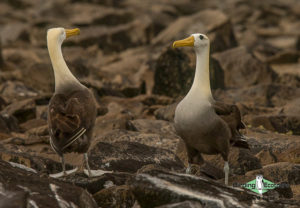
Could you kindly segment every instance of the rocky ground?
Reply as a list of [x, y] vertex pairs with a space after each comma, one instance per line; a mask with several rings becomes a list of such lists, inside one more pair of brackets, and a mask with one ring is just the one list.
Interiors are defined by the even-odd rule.
[[[0, 2], [0, 189], [0, 207], [155, 207], [165, 208], [186, 207], [300, 207], [300, 13], [300, 3], [296, 0], [227, 0], [225, 4], [223, 0], [144, 0], [55, 0], [51, 1], [31, 0], [5, 0]], [[237, 104], [248, 128], [243, 132], [248, 138], [251, 150], [232, 148], [229, 162], [231, 169], [229, 181], [230, 186], [224, 186], [223, 161], [220, 156], [205, 156], [206, 163], [201, 168], [193, 166], [193, 175], [185, 175], [186, 154], [172, 123], [176, 105], [189, 89], [194, 75], [195, 53], [189, 48], [175, 50], [170, 47], [174, 40], [185, 38], [196, 32], [206, 33], [211, 41], [211, 84], [215, 99]], [[46, 33], [48, 28], [59, 26], [67, 28], [80, 27], [81, 35], [70, 39], [63, 44], [63, 53], [69, 67], [79, 80], [93, 90], [98, 102], [98, 113], [92, 146], [89, 151], [91, 167], [113, 171], [97, 178], [87, 178], [81, 172], [58, 180], [49, 178], [48, 174], [61, 171], [60, 159], [50, 148], [47, 124], [47, 105], [54, 88], [53, 72], [46, 46]], [[261, 197], [241, 188], [233, 188], [231, 183], [243, 183], [253, 180], [258, 173], [274, 183], [289, 183], [289, 187], [269, 191]], [[67, 154], [67, 169], [82, 164], [82, 155]]]

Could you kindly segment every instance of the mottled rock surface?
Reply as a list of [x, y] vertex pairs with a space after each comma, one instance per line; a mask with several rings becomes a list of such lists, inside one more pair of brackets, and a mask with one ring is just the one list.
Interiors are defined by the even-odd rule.
[[173, 152], [164, 149], [156, 148], [141, 144], [136, 142], [121, 141], [108, 144], [110, 143], [105, 143], [101, 142], [92, 148], [89, 154], [90, 162], [92, 168], [97, 169], [104, 169], [125, 172], [129, 172], [133, 173], [145, 165], [150, 164], [159, 164], [160, 166], [175, 170], [182, 170], [184, 167], [182, 163]]
[[242, 207], [257, 206], [270, 207], [277, 206], [275, 207], [298, 206], [298, 205], [291, 201], [270, 201], [262, 199], [258, 201], [258, 196], [250, 192], [247, 192], [239, 188], [233, 188], [219, 185], [212, 181], [206, 179], [183, 174], [169, 172], [165, 172], [157, 170], [153, 170], [146, 173], [138, 174], [132, 181], [131, 188], [141, 206], [144, 207], [154, 207], [189, 200], [198, 202], [205, 207]]
[[[300, 189], [299, 173], [300, 155], [300, 31], [300, 2], [296, 0], [251, 0], [232, 0], [228, 1], [214, 0], [119, 0], [57, 0], [47, 1], [25, 0], [0, 0], [0, 187], [0, 207], [131, 207], [135, 208], [152, 207], [237, 207], [259, 206], [264, 207], [299, 207]], [[191, 175], [184, 174], [187, 163], [186, 151], [180, 138], [176, 133], [173, 122], [176, 106], [184, 97], [193, 81], [195, 70], [195, 52], [190, 48], [172, 49], [173, 41], [186, 38], [193, 33], [204, 33], [210, 38], [210, 81], [214, 99], [239, 106], [246, 128], [243, 132], [250, 146], [250, 150], [232, 148], [229, 157], [230, 170], [228, 187], [224, 186], [223, 160], [220, 155], [203, 155], [205, 163], [191, 166]], [[59, 156], [50, 148], [47, 121], [48, 104], [54, 90], [54, 78], [46, 40], [47, 29], [54, 27], [80, 28], [81, 34], [65, 40], [62, 46], [63, 56], [72, 73], [95, 94], [97, 102], [97, 115], [92, 144], [89, 151], [91, 168], [113, 171], [94, 178], [88, 178], [82, 173], [83, 156], [72, 153], [65, 155], [67, 170], [79, 166], [79, 171], [75, 174], [55, 180], [48, 177], [49, 173], [56, 173], [62, 170]], [[277, 188], [264, 193], [262, 199], [256, 193], [232, 187], [234, 183], [246, 183], [255, 179], [257, 174], [263, 174], [264, 178], [278, 184], [285, 184], [284, 188]]]
[[1, 177], [0, 184], [1, 189], [0, 202], [0, 207], [62, 207], [75, 207], [96, 208], [97, 206], [94, 200], [90, 194], [83, 189], [67, 183], [59, 182], [56, 180], [50, 179], [43, 177], [39, 177], [39, 174], [32, 173], [32, 169], [28, 170], [16, 167], [14, 167], [9, 163], [0, 160], [1, 171], [0, 173]]

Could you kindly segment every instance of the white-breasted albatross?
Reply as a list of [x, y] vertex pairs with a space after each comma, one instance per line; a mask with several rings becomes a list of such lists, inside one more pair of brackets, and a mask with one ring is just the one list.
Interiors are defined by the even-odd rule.
[[55, 82], [55, 92], [49, 103], [48, 112], [48, 122], [50, 138], [50, 144], [53, 149], [61, 158], [63, 172], [49, 175], [52, 177], [59, 177], [73, 173], [77, 171], [77, 168], [66, 172], [65, 168], [64, 153], [72, 152], [83, 153], [87, 169], [83, 171], [89, 176], [96, 176], [104, 173], [100, 170], [91, 170], [88, 163], [88, 157], [87, 152], [91, 143], [92, 135], [97, 112], [95, 99], [93, 93], [76, 79], [70, 71], [64, 60], [61, 49], [61, 45], [66, 38], [79, 34], [80, 32], [79, 28], [72, 29], [56, 28], [48, 29], [47, 36], [47, 44], [50, 57], [54, 72]]
[[200, 34], [192, 34], [191, 36], [183, 40], [178, 40], [173, 43], [174, 48], [186, 46], [189, 46], [194, 48], [196, 55], [196, 70], [192, 86], [188, 93], [180, 103], [176, 107], [174, 122], [176, 131], [183, 140], [186, 146], [188, 157], [189, 166], [186, 171], [190, 172], [190, 164], [200, 164], [204, 161], [200, 153], [209, 154], [220, 154], [224, 160], [225, 184], [228, 184], [229, 167], [228, 160], [230, 145], [241, 146], [239, 147], [249, 148], [247, 143], [238, 130], [245, 127], [241, 119], [240, 111], [236, 105], [230, 105], [220, 102], [215, 101], [212, 96], [210, 85], [209, 68], [209, 60], [210, 42], [207, 36]]

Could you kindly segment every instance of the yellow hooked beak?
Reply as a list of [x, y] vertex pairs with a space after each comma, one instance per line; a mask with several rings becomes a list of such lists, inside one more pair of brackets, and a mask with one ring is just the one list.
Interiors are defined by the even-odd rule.
[[175, 41], [173, 44], [173, 48], [188, 46], [194, 46], [194, 36], [191, 36], [187, 38], [182, 40]]
[[74, 28], [76, 29], [66, 29], [65, 28], [66, 38], [68, 38], [72, 36], [79, 35], [80, 33], [80, 29], [78, 28]]

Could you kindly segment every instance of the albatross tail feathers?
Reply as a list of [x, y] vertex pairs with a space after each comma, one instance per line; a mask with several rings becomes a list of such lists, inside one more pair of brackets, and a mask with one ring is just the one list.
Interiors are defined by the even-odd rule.
[[75, 133], [72, 137], [67, 140], [65, 144], [62, 148], [62, 150], [63, 150], [72, 144], [86, 132], [86, 129], [84, 128], [82, 128], [77, 131]]
[[50, 137], [50, 144], [52, 148], [57, 154], [61, 155], [61, 152], [66, 148], [72, 144], [86, 132], [86, 129], [84, 128], [80, 128], [79, 130], [74, 133], [74, 135], [67, 140], [61, 149], [56, 147], [56, 146], [53, 142], [52, 137]]
[[235, 135], [234, 139], [230, 141], [232, 145], [233, 146], [241, 148], [250, 149], [250, 147], [247, 141], [248, 137], [244, 136], [246, 135], [238, 134], [240, 135]]

